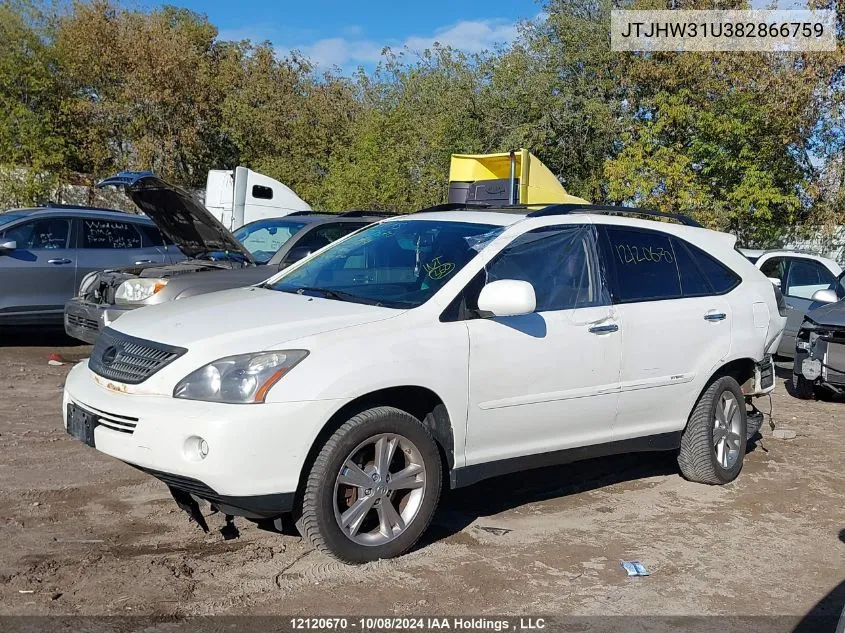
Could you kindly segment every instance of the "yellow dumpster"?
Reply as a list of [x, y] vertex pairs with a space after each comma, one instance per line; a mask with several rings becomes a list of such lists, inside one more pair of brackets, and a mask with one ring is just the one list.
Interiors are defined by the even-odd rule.
[[535, 156], [525, 149], [512, 152], [476, 155], [456, 154], [451, 155], [449, 182], [449, 202], [461, 203], [468, 202], [480, 202], [504, 204], [538, 205], [563, 203], [590, 204], [586, 200], [569, 194], [549, 169]]

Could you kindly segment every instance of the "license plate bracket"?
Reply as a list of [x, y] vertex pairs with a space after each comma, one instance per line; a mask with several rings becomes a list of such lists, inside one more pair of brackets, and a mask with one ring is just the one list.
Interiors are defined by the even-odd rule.
[[71, 403], [67, 404], [67, 433], [91, 447], [95, 447], [95, 429], [98, 424], [98, 420], [95, 415]]

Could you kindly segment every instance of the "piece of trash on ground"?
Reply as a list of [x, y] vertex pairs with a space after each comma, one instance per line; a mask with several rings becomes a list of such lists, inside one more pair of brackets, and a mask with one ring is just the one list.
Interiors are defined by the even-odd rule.
[[510, 529], [497, 527], [485, 526], [477, 526], [477, 529], [493, 534], [497, 536], [503, 536], [514, 530]]
[[772, 432], [772, 437], [776, 439], [782, 439], [787, 440], [795, 438], [797, 434], [796, 431], [788, 429], [777, 429]]
[[650, 575], [643, 564], [638, 561], [628, 561], [620, 560], [620, 564], [627, 573], [628, 576], [648, 576]]
[[34, 594], [34, 590], [18, 590], [18, 593], [21, 594]]

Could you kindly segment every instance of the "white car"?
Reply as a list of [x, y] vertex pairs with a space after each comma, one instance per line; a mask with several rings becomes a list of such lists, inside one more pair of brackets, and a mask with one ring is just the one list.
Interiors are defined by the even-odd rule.
[[73, 436], [166, 482], [180, 506], [205, 527], [196, 499], [205, 499], [226, 514], [266, 520], [292, 513], [302, 534], [317, 548], [350, 563], [397, 556], [411, 548], [429, 524], [444, 485], [458, 487], [514, 471], [627, 451], [676, 451], [683, 476], [709, 485], [731, 482], [741, 470], [747, 439], [760, 423], [750, 399], [773, 389], [772, 357], [783, 328], [771, 282], [734, 249], [734, 237], [692, 226], [625, 217], [631, 209], [556, 205], [540, 209], [433, 210], [384, 220], [327, 246], [260, 285], [199, 296], [129, 312], [99, 337], [89, 361], [71, 370], [64, 391], [65, 426]]
[[782, 339], [777, 353], [781, 356], [792, 358], [795, 353], [796, 336], [807, 312], [812, 309], [824, 304], [813, 299], [814, 294], [820, 290], [834, 289], [842, 269], [836, 262], [828, 258], [812, 254], [789, 250], [752, 251], [743, 250], [744, 254], [774, 283], [779, 287], [784, 296], [787, 320]]

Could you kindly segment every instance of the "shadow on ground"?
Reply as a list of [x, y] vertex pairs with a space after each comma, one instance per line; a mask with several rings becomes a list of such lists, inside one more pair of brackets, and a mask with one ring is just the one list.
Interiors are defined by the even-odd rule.
[[492, 516], [523, 505], [582, 493], [625, 482], [678, 473], [674, 452], [655, 452], [606, 457], [501, 476], [466, 487], [455, 490], [444, 489], [443, 498], [430, 527], [417, 547], [422, 547], [460, 532], [480, 517]]

